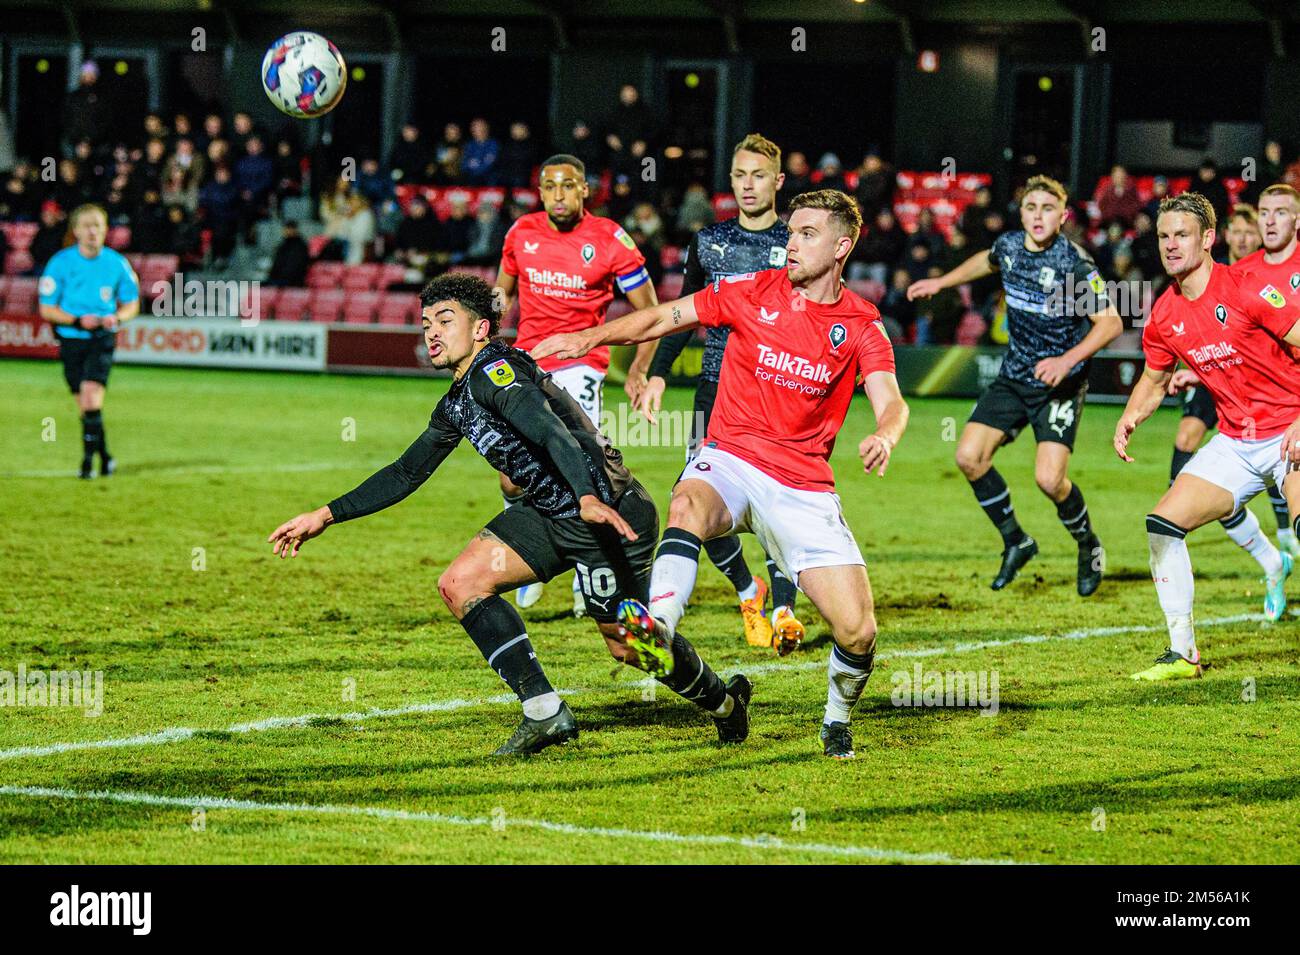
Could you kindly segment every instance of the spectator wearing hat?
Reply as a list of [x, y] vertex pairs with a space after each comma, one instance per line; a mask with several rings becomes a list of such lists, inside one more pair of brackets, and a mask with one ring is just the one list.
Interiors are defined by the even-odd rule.
[[842, 165], [838, 155], [832, 152], [825, 152], [818, 162], [818, 169], [820, 173], [820, 178], [817, 183], [818, 189], [833, 189], [841, 191], [847, 191], [847, 187], [843, 173]]

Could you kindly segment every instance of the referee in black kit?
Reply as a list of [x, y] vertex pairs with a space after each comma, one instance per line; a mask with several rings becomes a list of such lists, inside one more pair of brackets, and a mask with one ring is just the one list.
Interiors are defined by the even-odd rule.
[[52, 323], [59, 340], [65, 379], [77, 400], [83, 428], [83, 454], [79, 477], [92, 479], [94, 454], [100, 455], [100, 474], [107, 477], [115, 471], [114, 461], [107, 449], [102, 413], [106, 385], [112, 364], [118, 325], [136, 316], [139, 311], [139, 282], [126, 257], [104, 245], [108, 229], [107, 213], [101, 206], [88, 204], [77, 207], [70, 216], [70, 226], [76, 242], [52, 256], [39, 282], [40, 317]]

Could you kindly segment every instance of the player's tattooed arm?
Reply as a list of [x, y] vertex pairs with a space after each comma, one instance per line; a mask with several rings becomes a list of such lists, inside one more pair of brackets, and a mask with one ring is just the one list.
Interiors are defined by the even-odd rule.
[[636, 344], [657, 339], [674, 332], [696, 327], [700, 322], [691, 296], [637, 310], [620, 318], [583, 331], [550, 336], [534, 347], [530, 353], [534, 359], [556, 356], [563, 358], [581, 358], [598, 345], [619, 344]]

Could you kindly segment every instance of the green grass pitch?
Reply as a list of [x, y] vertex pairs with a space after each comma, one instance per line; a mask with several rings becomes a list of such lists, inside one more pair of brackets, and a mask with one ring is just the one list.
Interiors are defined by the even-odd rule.
[[[495, 762], [486, 755], [512, 731], [519, 711], [440, 601], [437, 575], [500, 505], [493, 472], [464, 445], [415, 497], [379, 515], [332, 529], [291, 561], [274, 560], [264, 538], [281, 521], [338, 495], [399, 453], [422, 428], [445, 382], [118, 367], [104, 418], [121, 473], [109, 480], [77, 482], [80, 430], [56, 363], [0, 362], [0, 671], [102, 670], [103, 715], [65, 705], [0, 708], [0, 860], [8, 862], [730, 862], [927, 861], [1268, 863], [1299, 862], [1300, 620], [1262, 623], [1259, 569], [1214, 526], [1192, 535], [1202, 653], [1214, 664], [1203, 680], [1141, 686], [1126, 679], [1165, 647], [1163, 623], [1148, 574], [1143, 516], [1163, 492], [1176, 416], [1163, 410], [1136, 435], [1130, 467], [1109, 450], [1117, 407], [1088, 406], [1073, 469], [1109, 555], [1109, 578], [1088, 601], [1074, 595], [1074, 547], [1032, 480], [1032, 440], [1021, 439], [998, 456], [1024, 526], [1039, 539], [1043, 554], [1007, 592], [990, 592], [999, 542], [951, 460], [968, 401], [913, 400], [911, 425], [884, 480], [861, 475], [854, 452], [871, 419], [864, 399], [856, 399], [834, 460], [847, 516], [868, 559], [880, 626], [876, 671], [855, 714], [857, 761], [824, 760], [816, 737], [825, 691], [826, 634], [804, 601], [813, 644], [785, 661], [745, 646], [727, 581], [706, 563], [683, 627], [715, 669], [750, 672], [755, 685], [752, 737], [741, 747], [721, 749], [707, 720], [662, 689], [651, 700], [634, 670], [617, 671], [591, 623], [572, 620], [567, 577], [524, 616], [552, 681], [566, 692], [583, 731], [578, 742], [526, 761]], [[925, 671], [983, 671], [999, 678], [999, 709], [893, 706], [893, 675]], [[629, 464], [663, 508], [681, 460], [680, 447], [624, 447]], [[1254, 508], [1271, 534], [1274, 518], [1262, 498]], [[668, 407], [688, 408], [689, 392], [674, 390]], [[762, 555], [750, 536], [745, 551], [757, 569]], [[74, 745], [136, 737], [131, 745]]]

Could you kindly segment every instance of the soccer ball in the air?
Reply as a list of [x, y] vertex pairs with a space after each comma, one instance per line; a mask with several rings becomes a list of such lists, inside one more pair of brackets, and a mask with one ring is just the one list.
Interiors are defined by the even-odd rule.
[[278, 110], [296, 118], [312, 118], [321, 116], [333, 109], [341, 100], [347, 81], [346, 66], [339, 51], [332, 42], [317, 33], [303, 31], [286, 34], [272, 44], [263, 58], [261, 77], [264, 89]]

